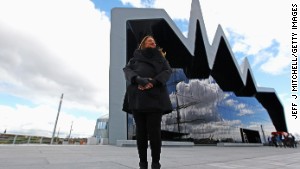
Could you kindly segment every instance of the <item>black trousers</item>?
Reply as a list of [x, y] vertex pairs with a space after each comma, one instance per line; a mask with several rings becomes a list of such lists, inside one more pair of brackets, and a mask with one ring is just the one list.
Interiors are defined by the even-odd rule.
[[151, 154], [152, 158], [152, 162], [159, 162], [160, 158], [161, 148], [161, 127], [162, 113], [154, 112], [133, 112], [133, 116], [136, 124], [136, 131], [137, 147], [140, 160], [140, 162], [147, 162], [147, 157], [148, 139], [149, 137], [150, 142]]

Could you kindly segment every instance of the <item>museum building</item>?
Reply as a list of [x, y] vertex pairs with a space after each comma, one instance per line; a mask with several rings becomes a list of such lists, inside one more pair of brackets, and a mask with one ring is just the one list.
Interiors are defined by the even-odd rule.
[[135, 124], [131, 115], [121, 111], [126, 87], [126, 83], [122, 69], [131, 57], [142, 37], [146, 35], [153, 35], [157, 42], [167, 53], [166, 57], [173, 71], [167, 85], [173, 108], [172, 112], [163, 116], [162, 123], [162, 139], [170, 141], [191, 141], [197, 144], [208, 144], [220, 142], [259, 143], [265, 143], [268, 136], [274, 131], [287, 131], [287, 127], [284, 114], [284, 109], [274, 89], [266, 87], [258, 87], [247, 58], [239, 65], [236, 60], [228, 41], [220, 25], [217, 29], [212, 44], [209, 44], [205, 26], [200, 8], [199, 0], [192, 0], [188, 34], [186, 38], [163, 9], [131, 8], [116, 8], [112, 9], [111, 40], [109, 108], [109, 144], [116, 144], [116, 140], [135, 140]]

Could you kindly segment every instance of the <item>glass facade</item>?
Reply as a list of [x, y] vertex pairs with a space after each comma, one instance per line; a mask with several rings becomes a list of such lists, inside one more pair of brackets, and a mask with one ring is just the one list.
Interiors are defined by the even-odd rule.
[[99, 139], [108, 138], [108, 125], [109, 127], [108, 117], [104, 117], [106, 116], [99, 118], [98, 117], [96, 124], [94, 132], [94, 135], [92, 136], [96, 137], [98, 143], [100, 143], [101, 140]]
[[108, 128], [108, 122], [103, 121], [99, 121], [97, 127], [97, 129], [103, 129], [107, 130]]
[[[162, 139], [165, 140], [188, 141], [192, 141], [196, 144], [207, 144], [219, 142], [238, 142], [261, 143], [266, 142], [266, 138], [270, 135], [272, 131], [276, 131], [267, 111], [256, 99], [255, 97], [238, 97], [232, 92], [224, 92], [214, 80], [212, 77], [205, 79], [188, 79], [185, 75], [183, 69], [173, 69], [173, 72], [167, 84], [169, 94], [173, 107], [172, 113], [164, 115], [162, 119]], [[135, 139], [135, 124], [131, 115], [128, 115], [128, 139]]]

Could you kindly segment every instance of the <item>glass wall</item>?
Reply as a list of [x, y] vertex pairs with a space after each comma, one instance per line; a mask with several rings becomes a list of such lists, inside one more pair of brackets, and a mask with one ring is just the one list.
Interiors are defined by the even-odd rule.
[[[257, 101], [255, 97], [238, 97], [232, 92], [224, 92], [214, 80], [212, 77], [205, 79], [188, 79], [185, 75], [182, 69], [174, 69], [171, 77], [167, 84], [170, 97], [173, 107], [172, 113], [164, 115], [162, 119], [162, 136], [163, 140], [192, 141], [197, 144], [204, 144], [220, 142], [247, 142], [264, 143], [266, 139], [275, 128], [265, 108]], [[128, 139], [135, 139], [135, 125], [131, 115], [128, 115]]]

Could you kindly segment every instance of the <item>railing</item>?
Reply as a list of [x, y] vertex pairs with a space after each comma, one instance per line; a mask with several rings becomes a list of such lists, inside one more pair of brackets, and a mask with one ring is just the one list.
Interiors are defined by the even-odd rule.
[[[10, 134], [0, 134], [0, 144], [50, 144], [51, 142], [51, 137], [37, 136], [24, 135]], [[86, 138], [70, 138], [72, 139], [59, 138], [55, 137], [57, 138], [54, 138], [53, 144], [78, 144], [83, 145], [81, 144], [86, 144], [87, 140]]]

